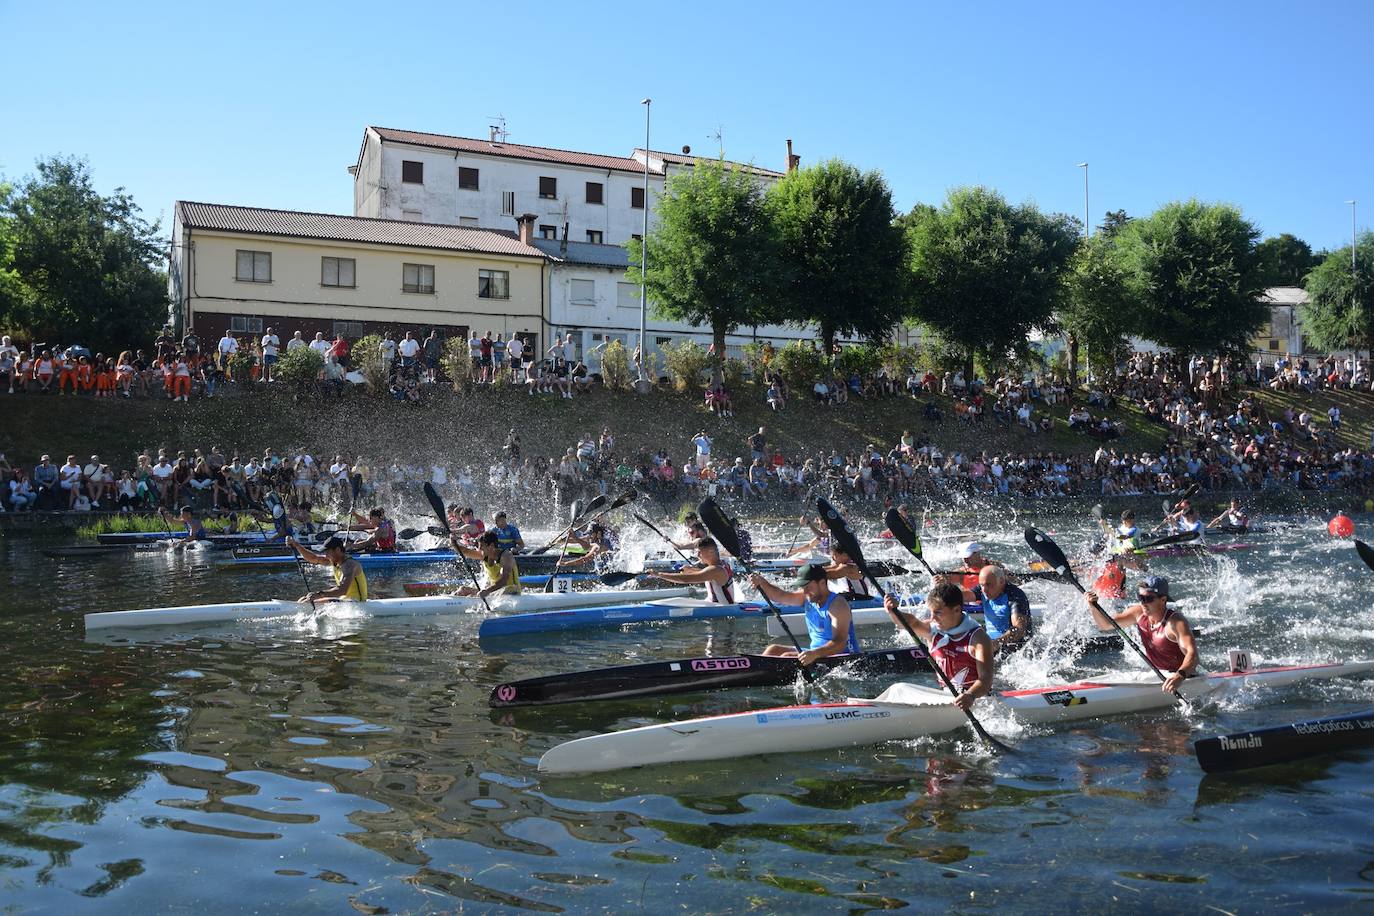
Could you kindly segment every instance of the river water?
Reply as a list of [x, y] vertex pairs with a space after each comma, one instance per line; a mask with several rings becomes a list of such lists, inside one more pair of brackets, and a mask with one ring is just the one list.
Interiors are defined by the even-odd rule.
[[[274, 622], [146, 632], [88, 641], [80, 615], [90, 611], [299, 594], [297, 573], [218, 572], [210, 558], [149, 556], [60, 563], [40, 555], [42, 543], [0, 539], [0, 634], [9, 659], [0, 676], [0, 905], [24, 912], [688, 912], [862, 912], [889, 908], [926, 912], [1305, 912], [1365, 909], [1374, 901], [1371, 755], [1355, 754], [1226, 778], [1203, 777], [1190, 751], [1199, 736], [1374, 705], [1374, 679], [1319, 682], [1254, 692], [1202, 708], [1028, 729], [994, 716], [987, 726], [1022, 752], [1014, 757], [987, 757], [963, 733], [856, 749], [616, 772], [589, 777], [541, 777], [534, 766], [543, 750], [572, 737], [672, 718], [794, 702], [790, 687], [493, 713], [486, 694], [499, 681], [581, 668], [715, 652], [755, 651], [767, 641], [759, 622], [683, 622], [619, 632], [587, 631], [484, 648], [475, 641], [477, 617]], [[1223, 667], [1227, 647], [1247, 647], [1264, 663], [1374, 658], [1374, 577], [1346, 542], [1329, 541], [1319, 520], [1292, 519], [1244, 553], [1157, 561], [1182, 608], [1205, 630], [1203, 663]], [[1032, 652], [1005, 667], [1003, 686], [1027, 686], [1137, 666], [1124, 654], [1072, 658]], [[1085, 614], [1068, 587], [1036, 583], [1026, 589], [1048, 605], [1046, 627], [1076, 628]], [[1004, 535], [983, 534], [989, 553], [1017, 567], [1031, 559], [1010, 521]], [[874, 695], [885, 683], [827, 678], [820, 696]], [[1088, 538], [1086, 525], [1038, 519], [1067, 546]], [[416, 573], [370, 576], [375, 596], [396, 594]], [[860, 631], [867, 648], [901, 641], [885, 629]], [[927, 556], [950, 558], [948, 545], [927, 543]]]

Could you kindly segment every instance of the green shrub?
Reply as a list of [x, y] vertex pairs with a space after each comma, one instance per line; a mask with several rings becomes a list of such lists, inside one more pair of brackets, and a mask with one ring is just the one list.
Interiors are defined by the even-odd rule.
[[882, 355], [880, 346], [868, 344], [846, 346], [834, 360], [834, 366], [837, 373], [846, 378], [853, 372], [857, 372], [862, 376], [876, 372], [882, 366]]
[[742, 346], [743, 361], [752, 379], [757, 382], [763, 379], [767, 363], [772, 354], [772, 347], [767, 342], [753, 342]]
[[702, 375], [711, 367], [712, 358], [706, 349], [694, 340], [689, 339], [674, 343], [670, 342], [661, 347], [667, 371], [677, 392], [687, 392], [702, 385]]
[[880, 363], [882, 368], [886, 370], [889, 378], [896, 379], [901, 379], [905, 377], [910, 369], [916, 365], [918, 358], [916, 348], [891, 342], [880, 347]]
[[288, 352], [274, 367], [274, 377], [284, 382], [292, 384], [301, 389], [316, 382], [324, 366], [324, 360], [320, 353], [308, 346], [297, 348]]
[[739, 359], [727, 358], [722, 365], [722, 376], [724, 385], [733, 392], [739, 392], [745, 383], [747, 368], [745, 362]]
[[772, 363], [789, 387], [795, 392], [809, 392], [824, 368], [822, 354], [808, 343], [801, 341], [795, 341], [777, 351]]
[[472, 377], [472, 362], [467, 340], [463, 338], [449, 338], [443, 342], [441, 365], [452, 383], [454, 391], [463, 391], [468, 387]]
[[227, 375], [234, 382], [246, 382], [251, 381], [251, 371], [257, 360], [250, 346], [242, 345], [229, 360], [227, 367]]
[[382, 339], [379, 334], [370, 334], [362, 337], [352, 346], [351, 355], [353, 366], [364, 377], [366, 390], [373, 395], [381, 396], [387, 394], [388, 382], [387, 373], [382, 360], [380, 346]]
[[622, 342], [617, 339], [611, 341], [602, 352], [601, 363], [601, 374], [605, 385], [609, 388], [615, 390], [624, 390], [631, 387], [631, 376], [629, 356]]

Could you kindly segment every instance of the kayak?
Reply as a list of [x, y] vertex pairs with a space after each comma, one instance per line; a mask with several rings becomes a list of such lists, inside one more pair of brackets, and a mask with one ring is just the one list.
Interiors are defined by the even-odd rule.
[[[458, 562], [461, 557], [448, 547], [434, 550], [401, 551], [385, 553], [357, 553], [351, 555], [367, 568], [381, 568]], [[227, 569], [280, 568], [293, 566], [296, 560], [291, 552], [283, 552], [275, 545], [245, 546], [236, 548], [232, 559], [219, 565]], [[527, 555], [516, 555], [517, 566], [522, 568], [551, 570], [558, 560], [556, 555]]]
[[[97, 543], [104, 545], [121, 545], [145, 542], [183, 539], [187, 536], [185, 529], [175, 530], [132, 532], [104, 533], [96, 535]], [[264, 540], [262, 533], [252, 531], [229, 534], [209, 534], [210, 540], [225, 543], [246, 543]]]
[[[92, 613], [85, 615], [86, 630], [208, 623], [290, 617], [313, 613], [309, 603], [270, 599], [256, 602], [241, 602]], [[362, 601], [317, 601], [315, 609], [332, 617], [425, 615], [457, 613], [486, 610], [481, 598], [448, 595], [416, 598], [377, 599]], [[518, 611], [574, 607], [617, 599], [662, 600], [692, 595], [693, 589], [683, 588], [606, 592], [541, 593], [497, 596], [488, 598], [493, 610]]]
[[73, 545], [64, 547], [44, 549], [43, 554], [48, 557], [56, 559], [79, 559], [115, 555], [169, 553], [178, 550], [217, 551], [231, 548], [234, 544], [215, 541], [200, 541], [192, 542], [164, 540], [158, 541], [133, 541], [122, 544]]
[[[948, 692], [900, 682], [873, 699], [851, 699], [845, 703], [777, 707], [659, 724], [576, 739], [554, 746], [539, 759], [538, 770], [548, 773], [598, 772], [642, 765], [723, 759], [769, 754], [803, 752], [870, 744], [950, 732], [967, 727], [968, 720], [952, 703]], [[976, 702], [975, 713], [996, 703], [1025, 723], [1042, 724], [1170, 708], [1177, 700], [1162, 691], [1152, 672], [1138, 675], [1003, 692]], [[1281, 686], [1307, 680], [1360, 674], [1374, 670], [1374, 660], [1347, 663], [1275, 667], [1204, 675], [1185, 680], [1179, 690], [1188, 698], [1215, 697], [1253, 686]]]
[[1223, 773], [1288, 762], [1308, 757], [1329, 754], [1374, 745], [1374, 708], [1363, 711], [1201, 739], [1194, 743], [1194, 750], [1202, 769], [1208, 773]]
[[[448, 593], [465, 584], [471, 584], [458, 580], [435, 581], [404, 583], [402, 588], [408, 596], [425, 596]], [[541, 588], [547, 584], [550, 576], [536, 574], [534, 575], [522, 575], [518, 578], [522, 586]], [[565, 578], [572, 582], [587, 582], [597, 579], [597, 575], [590, 573], [580, 573], [559, 577]]]
[[1204, 553], [1217, 554], [1254, 549], [1256, 545], [1248, 543], [1229, 543], [1211, 545], [1179, 544], [1156, 548], [1152, 548], [1135, 552], [1151, 558], [1194, 556]]
[[[693, 619], [742, 618], [757, 618], [770, 613], [766, 605], [758, 602], [745, 602], [733, 604], [717, 604], [705, 599], [674, 598], [660, 601], [629, 603], [597, 607], [588, 602], [572, 608], [502, 616], [488, 617], [481, 622], [478, 632], [479, 638], [488, 639], [602, 626], [618, 626], [626, 624]], [[876, 603], [870, 600], [861, 606], [871, 606]]]
[[[795, 658], [755, 655], [744, 655], [674, 660], [590, 670], [534, 678], [497, 685], [488, 697], [490, 707], [515, 707], [616, 699], [744, 687], [792, 685], [803, 669]], [[909, 674], [927, 668], [927, 651], [919, 648], [901, 648], [832, 656], [814, 661], [810, 670], [822, 675], [842, 667], [852, 676], [871, 676], [883, 674]]]

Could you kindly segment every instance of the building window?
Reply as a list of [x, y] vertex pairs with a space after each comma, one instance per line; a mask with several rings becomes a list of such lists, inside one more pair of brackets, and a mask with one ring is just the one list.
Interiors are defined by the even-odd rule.
[[509, 299], [509, 271], [488, 270], [482, 269], [479, 273], [479, 287], [478, 292], [479, 298], [496, 299]]
[[271, 254], [267, 252], [243, 250], [237, 250], [236, 255], [236, 269], [235, 278], [237, 281], [271, 283]]
[[591, 204], [603, 204], [604, 187], [602, 183], [596, 182], [586, 182], [586, 203]]
[[553, 225], [541, 224], [539, 228], [540, 237], [544, 239], [557, 239], [557, 227]]
[[672, 342], [673, 338], [664, 336], [665, 337], [655, 337], [655, 347], [660, 349]]
[[356, 264], [355, 259], [348, 258], [322, 257], [321, 274], [321, 285], [327, 287], [356, 288], [355, 271]]
[[431, 294], [435, 292], [435, 277], [433, 265], [413, 264], [403, 264], [403, 292]]
[[423, 184], [423, 162], [415, 161], [403, 160], [402, 165], [402, 183], [408, 183]]
[[334, 337], [341, 336], [346, 338], [357, 339], [362, 337], [366, 334], [364, 323], [356, 321], [345, 321], [335, 320], [332, 324], [332, 333]]
[[261, 334], [263, 331], [263, 320], [257, 317], [243, 316], [231, 316], [228, 330], [231, 334], [236, 333], [248, 333]]
[[575, 305], [593, 306], [595, 302], [594, 280], [585, 279], [571, 279], [570, 284], [570, 302]]
[[604, 236], [602, 231], [598, 230], [586, 230], [586, 239], [588, 243], [597, 244], [602, 244]]
[[638, 309], [640, 304], [640, 289], [637, 284], [622, 282], [617, 282], [617, 304], [618, 308]]
[[557, 179], [554, 177], [547, 177], [541, 176], [539, 179], [539, 194], [540, 198], [557, 199]]
[[1268, 349], [1272, 351], [1278, 351], [1280, 341], [1276, 339], [1270, 339], [1268, 343]]
[[642, 187], [635, 186], [631, 187], [630, 204], [632, 208], [643, 209], [645, 205], [645, 189]]
[[515, 213], [515, 192], [511, 191], [502, 191], [502, 214], [508, 216], [513, 216]]
[[643, 237], [641, 234], [631, 234], [631, 239], [637, 242], [642, 241]]
[[458, 225], [466, 227], [479, 227], [480, 223], [479, 217], [473, 216], [460, 216], [458, 220]]
[[404, 221], [419, 222], [422, 220], [422, 211], [416, 210], [402, 210], [402, 218]]
[[479, 190], [479, 169], [470, 167], [459, 167], [458, 174], [459, 189], [472, 190]]

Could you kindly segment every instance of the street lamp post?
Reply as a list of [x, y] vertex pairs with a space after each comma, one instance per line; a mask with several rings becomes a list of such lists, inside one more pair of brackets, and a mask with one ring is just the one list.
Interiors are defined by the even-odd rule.
[[639, 339], [640, 358], [639, 381], [644, 384], [647, 380], [648, 351], [646, 333], [647, 305], [647, 284], [646, 280], [648, 220], [650, 139], [650, 126], [651, 98], [643, 98], [641, 104], [645, 105], [645, 134], [643, 200], [643, 216], [641, 242], [641, 293]]
[[1091, 237], [1091, 230], [1089, 212], [1089, 162], [1080, 162], [1077, 166], [1083, 169], [1084, 181], [1084, 225], [1085, 237]]
[[1349, 200], [1345, 202], [1351, 206], [1352, 222], [1352, 233], [1351, 237], [1352, 243], [1351, 259], [1352, 267], [1352, 273], [1357, 272], [1356, 249], [1356, 200]]

